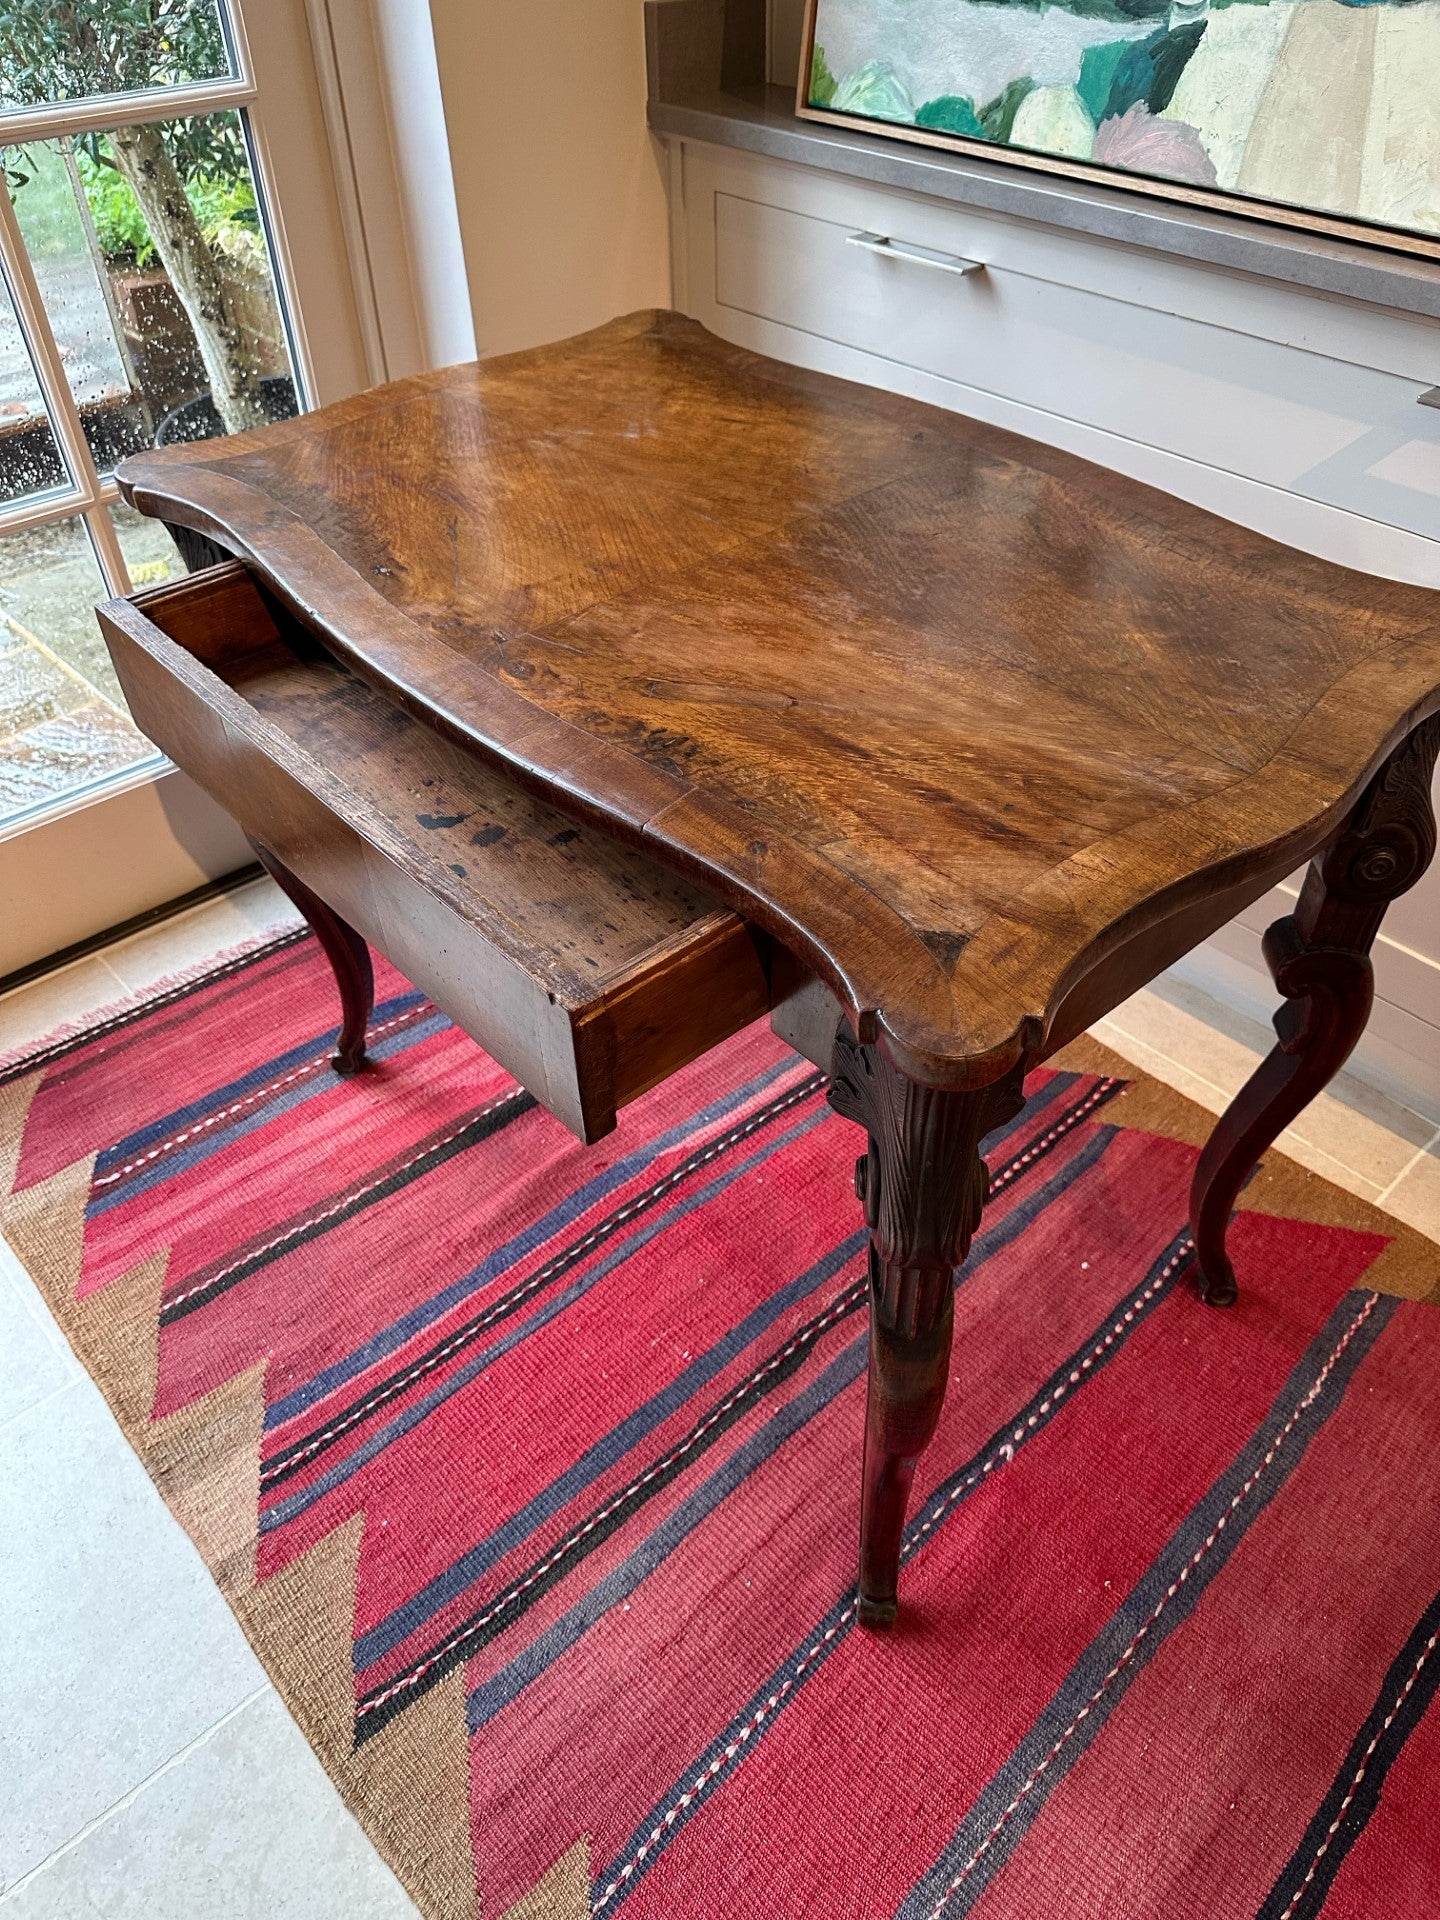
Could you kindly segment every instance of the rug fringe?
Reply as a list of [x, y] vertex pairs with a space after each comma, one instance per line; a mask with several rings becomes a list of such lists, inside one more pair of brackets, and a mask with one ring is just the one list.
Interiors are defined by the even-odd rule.
[[189, 966], [161, 976], [146, 985], [49, 1030], [43, 1037], [26, 1041], [0, 1053], [0, 1075], [8, 1075], [29, 1064], [40, 1065], [49, 1054], [97, 1032], [116, 1021], [138, 1013], [170, 995], [185, 992], [243, 959], [254, 959], [267, 950], [308, 936], [308, 927], [289, 921], [274, 921], [246, 939], [218, 951]]

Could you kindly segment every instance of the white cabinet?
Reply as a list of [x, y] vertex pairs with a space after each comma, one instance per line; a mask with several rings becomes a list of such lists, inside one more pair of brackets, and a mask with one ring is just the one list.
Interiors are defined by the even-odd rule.
[[[766, 158], [676, 140], [670, 166], [676, 303], [723, 337], [784, 359], [899, 391], [1047, 440], [1312, 552], [1375, 573], [1440, 587], [1440, 411], [1417, 404], [1440, 380], [1440, 328], [1418, 319], [905, 194]], [[1392, 913], [1376, 950], [1378, 1005], [1353, 1069], [1440, 1120], [1440, 864]], [[1259, 955], [1258, 932], [1290, 905], [1278, 889], [1187, 962], [1187, 975], [1252, 1013], [1276, 1000]], [[897, 242], [892, 250], [854, 243], [861, 234]], [[960, 274], [963, 261], [982, 261], [984, 272]]]

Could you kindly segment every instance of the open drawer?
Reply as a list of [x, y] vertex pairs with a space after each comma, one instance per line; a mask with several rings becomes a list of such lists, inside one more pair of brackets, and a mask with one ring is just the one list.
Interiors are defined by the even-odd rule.
[[440, 735], [343, 667], [264, 595], [241, 563], [231, 561], [99, 608], [100, 623], [135, 720], [178, 765], [477, 1040], [560, 1119], [588, 1142], [614, 1127], [616, 1109], [768, 1009], [769, 998], [762, 940], [738, 917], [645, 855], [531, 797], [498, 768]]

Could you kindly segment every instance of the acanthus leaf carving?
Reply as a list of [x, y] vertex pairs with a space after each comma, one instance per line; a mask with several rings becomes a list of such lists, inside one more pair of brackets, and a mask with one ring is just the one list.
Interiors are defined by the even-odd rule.
[[857, 1166], [857, 1189], [864, 1203], [871, 1234], [870, 1267], [877, 1314], [883, 1326], [909, 1336], [924, 1334], [935, 1326], [947, 1299], [954, 1271], [964, 1260], [985, 1204], [987, 1175], [978, 1147], [984, 1135], [1023, 1107], [1023, 1063], [986, 1088], [960, 1091], [924, 1085], [907, 1077], [874, 1045], [860, 1043], [843, 1020], [836, 1035], [830, 1101], [834, 1110], [865, 1128], [869, 1147]]

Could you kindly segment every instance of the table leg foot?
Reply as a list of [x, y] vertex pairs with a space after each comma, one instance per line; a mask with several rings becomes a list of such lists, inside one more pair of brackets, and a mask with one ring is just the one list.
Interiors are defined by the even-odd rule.
[[1339, 837], [1312, 862], [1294, 912], [1271, 926], [1263, 939], [1265, 958], [1285, 1002], [1274, 1017], [1278, 1042], [1222, 1116], [1199, 1159], [1191, 1191], [1190, 1214], [1201, 1299], [1220, 1307], [1236, 1300], [1236, 1280], [1225, 1244], [1233, 1207], [1253, 1169], [1283, 1131], [1338, 1072], [1364, 1031], [1374, 997], [1369, 952], [1389, 902], [1416, 884], [1434, 856], [1437, 839], [1429, 785], [1440, 745], [1440, 714], [1409, 734], [1375, 776]]
[[1203, 1304], [1218, 1308], [1233, 1306], [1238, 1298], [1238, 1286], [1233, 1268], [1223, 1249], [1223, 1235], [1222, 1246], [1218, 1254], [1212, 1253], [1208, 1259], [1202, 1259], [1197, 1255], [1198, 1289]]
[[830, 1101], [835, 1110], [866, 1128], [869, 1149], [855, 1170], [870, 1232], [871, 1333], [862, 1489], [857, 1617], [865, 1627], [887, 1627], [895, 1621], [906, 1515], [917, 1461], [937, 1428], [948, 1382], [955, 1274], [965, 1258], [986, 1198], [986, 1171], [978, 1149], [983, 1136], [1023, 1106], [1023, 1063], [989, 1087], [968, 1091], [932, 1088], [908, 1079], [874, 1046], [860, 1044], [843, 1022], [836, 1037]]
[[373, 965], [367, 942], [262, 844], [250, 837], [250, 843], [258, 859], [303, 916], [329, 959], [340, 995], [342, 1016], [336, 1051], [330, 1064], [338, 1075], [349, 1076], [360, 1072], [366, 1064], [366, 1036], [374, 999]]

